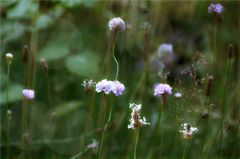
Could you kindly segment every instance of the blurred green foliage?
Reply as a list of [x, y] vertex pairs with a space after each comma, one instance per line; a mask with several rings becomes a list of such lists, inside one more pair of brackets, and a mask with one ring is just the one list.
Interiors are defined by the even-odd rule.
[[[1, 70], [1, 157], [6, 158], [7, 137], [5, 107], [6, 109], [6, 74], [7, 66], [4, 58], [5, 52], [11, 52], [14, 56], [11, 66], [8, 109], [12, 111], [9, 137], [11, 148], [11, 158], [23, 158], [21, 143], [22, 133], [20, 121], [22, 116], [22, 93], [26, 72], [26, 68], [22, 60], [22, 50], [24, 45], [29, 45], [30, 53], [35, 56], [32, 85], [27, 86], [34, 89], [36, 93], [36, 98], [29, 106], [28, 113], [30, 144], [27, 154], [33, 158], [69, 158], [82, 151], [94, 138], [100, 141], [102, 126], [98, 125], [99, 120], [98, 115], [101, 110], [108, 112], [109, 105], [114, 104], [113, 118], [107, 133], [103, 149], [105, 158], [132, 158], [134, 142], [134, 131], [127, 129], [130, 113], [128, 108], [129, 102], [143, 103], [143, 113], [152, 125], [141, 129], [138, 151], [138, 158], [180, 158], [184, 153], [183, 147], [186, 146], [186, 153], [185, 158], [217, 158], [220, 153], [218, 147], [219, 125], [221, 125], [221, 109], [222, 99], [226, 97], [224, 129], [225, 135], [223, 146], [223, 158], [239, 158], [240, 140], [239, 124], [240, 68], [239, 60], [240, 6], [240, 1], [216, 1], [224, 6], [223, 18], [221, 23], [216, 24], [212, 15], [208, 14], [207, 7], [212, 1], [109, 1], [85, 0], [61, 0], [55, 1], [33, 0], [1, 0], [0, 4]], [[86, 94], [81, 84], [84, 79], [93, 79], [97, 81], [107, 78], [113, 80], [116, 70], [114, 61], [111, 55], [111, 34], [108, 28], [108, 22], [111, 18], [119, 16], [124, 19], [127, 25], [125, 32], [117, 34], [116, 47], [115, 53], [120, 64], [119, 80], [125, 84], [126, 88], [124, 95], [107, 101], [107, 108], [103, 107], [103, 97], [99, 94]], [[172, 96], [168, 98], [168, 103], [162, 118], [164, 140], [159, 147], [160, 136], [154, 132], [159, 112], [160, 99], [153, 97], [153, 85], [163, 80], [159, 77], [160, 65], [156, 55], [157, 49], [161, 43], [169, 43], [173, 44], [177, 61], [166, 69], [170, 73], [167, 80], [175, 92], [179, 91], [183, 93], [183, 99], [177, 100]], [[184, 141], [178, 131], [182, 122], [189, 122], [199, 127], [199, 132], [191, 141]], [[232, 62], [226, 96], [223, 98], [227, 72], [227, 47], [230, 42], [234, 45], [234, 58]], [[207, 78], [213, 71], [214, 52], [217, 52], [217, 72], [214, 78], [212, 94], [210, 98], [206, 97]], [[50, 88], [50, 106], [48, 101], [47, 79], [39, 60], [44, 57], [48, 64], [48, 72]], [[95, 158], [97, 152], [90, 150], [84, 154], [82, 158]], [[197, 74], [193, 77], [180, 73], [187, 68]], [[217, 47], [214, 51], [214, 29], [217, 25]], [[52, 123], [52, 113], [56, 112], [56, 122]], [[109, 67], [108, 74], [105, 67]], [[207, 116], [203, 116], [206, 111]]]

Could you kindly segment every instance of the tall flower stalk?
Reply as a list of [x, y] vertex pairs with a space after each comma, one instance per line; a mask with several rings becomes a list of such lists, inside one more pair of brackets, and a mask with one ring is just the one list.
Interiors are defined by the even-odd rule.
[[[97, 84], [96, 87], [96, 91], [98, 92], [102, 92], [102, 90], [105, 94], [109, 94], [111, 92], [115, 94], [117, 96], [122, 95], [122, 93], [125, 89], [124, 85], [117, 81], [118, 80], [119, 68], [119, 64], [115, 56], [115, 42], [116, 36], [118, 31], [124, 31], [125, 29], [125, 23], [121, 18], [117, 17], [110, 20], [108, 24], [110, 31], [114, 32], [113, 33], [112, 51], [112, 55], [114, 60], [116, 64], [116, 70], [115, 81], [110, 81], [104, 80]], [[98, 153], [98, 159], [100, 159], [102, 154], [102, 150], [105, 133], [107, 129], [109, 123], [111, 119], [113, 107], [113, 106], [111, 103], [110, 109], [106, 123], [104, 127], [101, 139], [100, 147]]]
[[7, 158], [9, 159], [10, 157], [10, 144], [9, 146], [10, 142], [9, 132], [10, 122], [8, 117], [9, 107], [9, 82], [10, 70], [13, 57], [14, 56], [10, 53], [8, 53], [5, 55], [7, 66], [7, 73], [6, 88], [6, 111], [7, 109], [6, 115], [7, 113], [6, 125], [7, 141]]

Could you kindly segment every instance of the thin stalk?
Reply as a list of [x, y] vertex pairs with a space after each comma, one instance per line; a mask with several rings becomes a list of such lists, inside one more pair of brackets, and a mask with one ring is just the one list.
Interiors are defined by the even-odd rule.
[[226, 81], [224, 89], [223, 99], [222, 104], [221, 111], [222, 115], [221, 122], [221, 128], [220, 141], [219, 145], [220, 153], [220, 159], [222, 156], [222, 145], [223, 137], [224, 121], [224, 110], [225, 102], [226, 96], [225, 98], [226, 94], [227, 88], [229, 80], [230, 71], [231, 67], [231, 59], [229, 59], [228, 63], [227, 74]]
[[134, 150], [134, 159], [138, 158], [137, 157], [137, 149], [139, 138], [139, 134], [140, 128], [137, 128], [136, 133], [135, 143]]
[[[9, 83], [10, 69], [10, 65], [11, 65], [8, 61], [7, 68], [7, 74], [6, 89], [6, 110], [8, 110], [9, 104], [8, 98], [9, 96]], [[7, 117], [6, 122], [7, 137], [7, 159], [9, 159], [10, 154], [9, 141], [10, 137], [9, 139], [9, 124], [8, 119]]]
[[162, 122], [163, 110], [165, 106], [166, 102], [165, 104], [164, 93], [163, 95], [162, 98], [163, 96], [162, 101], [160, 106], [160, 110], [158, 120], [157, 131], [155, 132], [160, 133], [160, 156], [162, 152], [162, 147], [163, 133], [164, 132], [160, 131], [161, 123]]
[[79, 158], [86, 153], [86, 152], [90, 149], [86, 148], [85, 149], [74, 156], [69, 159], [75, 159]]
[[111, 104], [110, 110], [107, 121], [104, 127], [101, 139], [101, 142], [98, 154], [98, 159], [100, 159], [102, 154], [103, 140], [104, 142], [105, 133], [107, 129], [109, 123], [111, 119], [113, 107], [113, 104]]
[[119, 79], [118, 78], [119, 70], [119, 64], [115, 56], [115, 45], [116, 33], [117, 33], [116, 30], [113, 34], [113, 38], [112, 49], [112, 53], [114, 60], [116, 63], [116, 71], [115, 80]]
[[217, 26], [215, 23], [214, 30], [214, 45], [213, 43], [214, 47], [213, 45], [214, 57], [214, 74], [216, 77], [217, 67], [217, 51], [216, 47], [217, 43], [216, 45], [217, 41], [216, 43], [217, 39], [216, 41], [217, 37]]
[[184, 147], [182, 159], [185, 159], [186, 149], [186, 144], [185, 142]]
[[50, 89], [50, 84], [49, 79], [48, 72], [45, 73], [46, 76], [47, 84], [48, 98], [48, 106], [50, 107], [51, 106], [51, 102]]

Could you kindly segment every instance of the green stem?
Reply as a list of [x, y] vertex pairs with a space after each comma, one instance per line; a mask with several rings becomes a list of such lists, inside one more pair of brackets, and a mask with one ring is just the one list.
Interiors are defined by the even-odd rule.
[[[9, 99], [8, 101], [9, 97], [9, 83], [10, 69], [10, 63], [8, 63], [7, 66], [7, 74], [6, 89], [6, 110], [9, 110], [8, 109], [9, 107]], [[8, 115], [7, 116], [6, 123], [7, 137], [7, 158], [9, 159], [10, 152], [9, 145], [9, 128]], [[6, 111], [6, 113], [7, 115], [7, 112], [8, 111]]]
[[115, 30], [113, 37], [112, 49], [112, 53], [114, 60], [116, 63], [116, 71], [115, 80], [119, 79], [118, 78], [119, 70], [119, 64], [115, 56], [115, 45], [116, 33], [117, 33]]
[[220, 141], [219, 145], [220, 153], [220, 159], [222, 156], [222, 145], [223, 137], [224, 121], [224, 110], [225, 102], [226, 96], [225, 98], [227, 89], [229, 79], [231, 64], [231, 59], [229, 59], [227, 71], [226, 83], [225, 84], [223, 98], [221, 110], [222, 115], [221, 122], [221, 128]]
[[139, 134], [140, 128], [137, 128], [136, 133], [135, 143], [134, 150], [134, 159], [138, 158], [137, 157], [137, 149], [139, 137]]
[[49, 79], [48, 72], [44, 73], [46, 74], [47, 85], [48, 97], [48, 104], [49, 108], [51, 106], [51, 102], [50, 99], [51, 101], [50, 92], [50, 86]]
[[184, 147], [182, 159], [185, 159], [186, 149], [186, 144], [185, 142]]
[[217, 25], [215, 25], [214, 28], [214, 44], [213, 48], [214, 52], [214, 74], [216, 77], [217, 67], [217, 49], [216, 47], [217, 43], [216, 45], [217, 41], [216, 43], [217, 39], [216, 41], [217, 37]]
[[85, 153], [90, 149], [86, 148], [84, 150], [72, 157], [69, 159], [76, 159], [81, 156], [85, 154]]
[[98, 159], [100, 159], [102, 154], [102, 150], [103, 144], [105, 133], [107, 129], [109, 123], [111, 119], [113, 107], [113, 104], [111, 104], [109, 115], [106, 123], [104, 127], [101, 139], [101, 142], [98, 154]]

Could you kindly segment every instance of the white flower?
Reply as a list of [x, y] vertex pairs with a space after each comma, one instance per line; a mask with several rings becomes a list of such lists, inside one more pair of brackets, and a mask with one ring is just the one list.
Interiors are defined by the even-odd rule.
[[25, 88], [22, 92], [25, 99], [30, 100], [34, 99], [35, 95], [34, 90], [26, 89]]
[[183, 93], [177, 92], [174, 94], [175, 98], [182, 98], [182, 94]]
[[135, 129], [140, 127], [144, 125], [150, 125], [150, 123], [146, 121], [146, 118], [145, 117], [141, 118], [140, 115], [141, 108], [141, 104], [130, 103], [130, 104], [129, 108], [132, 109], [131, 118], [129, 121], [130, 121], [130, 124], [128, 126], [129, 129]]
[[124, 31], [126, 27], [125, 24], [125, 22], [119, 17], [115, 18], [114, 18], [109, 21], [108, 26], [109, 24], [109, 29], [112, 31]]
[[198, 129], [196, 127], [192, 127], [190, 124], [186, 123], [182, 124], [181, 125], [183, 129], [183, 130], [178, 131], [181, 133], [182, 133], [184, 139], [191, 139], [192, 135], [196, 133], [197, 133]]
[[11, 53], [6, 53], [5, 56], [6, 60], [8, 64], [11, 64], [13, 58], [13, 54]]

